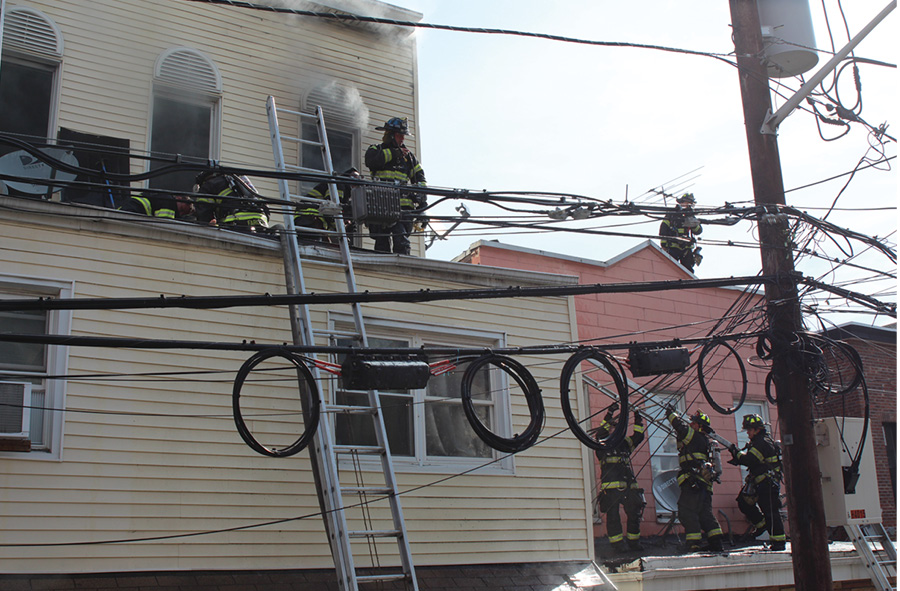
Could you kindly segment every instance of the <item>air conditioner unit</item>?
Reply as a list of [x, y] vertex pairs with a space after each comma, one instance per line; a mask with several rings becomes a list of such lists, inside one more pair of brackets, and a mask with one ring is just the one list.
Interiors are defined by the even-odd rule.
[[0, 437], [7, 438], [16, 438], [29, 439], [29, 434], [31, 398], [32, 384], [19, 382], [0, 382]]

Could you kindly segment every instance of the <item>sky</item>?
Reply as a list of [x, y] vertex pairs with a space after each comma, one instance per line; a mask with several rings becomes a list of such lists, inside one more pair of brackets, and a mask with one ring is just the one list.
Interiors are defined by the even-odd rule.
[[[717, 59], [647, 49], [601, 47], [522, 37], [418, 29], [415, 34], [418, 51], [419, 117], [413, 124], [417, 152], [431, 186], [479, 191], [528, 191], [578, 194], [605, 200], [662, 204], [652, 191], [693, 192], [702, 207], [752, 203], [753, 196], [737, 69]], [[732, 53], [729, 2], [558, 0], [551, 3], [520, 0], [392, 0], [392, 4], [420, 12], [424, 23], [517, 30], [593, 40], [649, 44], [720, 54]], [[789, 190], [851, 171], [870, 150], [869, 130], [856, 125], [840, 140], [822, 141], [811, 113], [796, 111], [779, 127], [778, 142], [788, 203], [820, 218], [847, 182], [847, 176], [798, 191]], [[446, 239], [435, 241], [425, 256], [448, 261], [479, 240], [491, 240], [588, 259], [607, 260], [647, 239], [560, 233], [494, 233], [483, 227], [461, 226]], [[896, 240], [898, 188], [895, 161], [885, 166], [858, 172], [841, 195], [836, 207], [855, 211], [833, 211], [827, 221], [860, 232]], [[704, 260], [694, 271], [701, 278], [757, 274], [761, 267], [758, 248], [726, 246], [723, 241], [756, 242], [754, 226], [745, 222], [733, 227], [707, 226], [702, 238]], [[897, 68], [861, 65], [863, 119], [876, 126], [888, 122], [888, 133], [897, 137]], [[896, 280], [857, 282], [872, 272], [842, 268], [832, 273], [832, 262], [805, 261], [797, 268], [804, 273], [891, 301], [895, 301]], [[817, 49], [841, 48], [849, 40], [837, 0], [824, 0], [810, 3]], [[858, 46], [854, 55], [896, 64], [897, 13], [896, 9]], [[887, 0], [845, 0], [842, 7], [851, 36], [856, 34], [887, 5]], [[580, 226], [655, 236], [659, 221], [613, 227], [622, 221], [591, 220], [572, 222]], [[897, 266], [885, 257], [854, 244], [853, 262], [882, 272], [894, 272]], [[894, 320], [889, 317], [845, 313], [829, 315], [835, 324], [851, 321], [884, 325]], [[856, 99], [849, 67], [838, 87], [842, 102], [851, 107]], [[455, 215], [459, 201], [448, 201], [434, 208], [433, 215]], [[472, 215], [502, 215], [498, 209], [468, 202]], [[799, 78], [785, 78], [780, 91], [788, 98], [800, 85]], [[848, 255], [823, 243], [823, 253], [843, 259]], [[809, 77], [831, 56], [822, 52]], [[896, 143], [887, 144], [886, 156], [896, 155]], [[825, 127], [826, 138], [836, 135], [834, 128]], [[776, 109], [786, 99], [774, 96]]]

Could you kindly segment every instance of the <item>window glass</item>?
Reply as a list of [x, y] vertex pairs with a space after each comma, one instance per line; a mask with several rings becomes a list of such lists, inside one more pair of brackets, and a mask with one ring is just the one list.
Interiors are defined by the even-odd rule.
[[[415, 430], [413, 424], [413, 396], [409, 391], [397, 390], [380, 390], [380, 401], [391, 454], [395, 456], [413, 456]], [[337, 444], [376, 445], [377, 443], [373, 422], [369, 416], [361, 415], [347, 415], [339, 414], [335, 419]], [[339, 380], [336, 400], [339, 405], [368, 406], [368, 392], [344, 390]], [[367, 339], [371, 348], [406, 348], [410, 345], [404, 340], [373, 337]], [[358, 342], [348, 339], [337, 339], [337, 346], [359, 346]], [[340, 354], [337, 359], [337, 363], [342, 363], [346, 355]]]
[[[151, 135], [151, 152], [156, 156], [165, 158], [177, 154], [181, 155], [186, 162], [206, 163], [210, 159], [213, 106], [208, 102], [194, 101], [157, 94], [154, 98]], [[151, 188], [186, 191], [191, 191], [197, 171], [181, 172], [169, 173], [151, 178], [149, 184]], [[172, 162], [153, 160], [150, 165], [151, 171], [166, 166]]]
[[[0, 131], [8, 133], [21, 134], [46, 139], [48, 135], [54, 74], [54, 70], [48, 67], [35, 64], [28, 64], [8, 59], [4, 56], [0, 73]], [[9, 145], [0, 145], [0, 155], [15, 151], [17, 147]]]
[[[646, 438], [651, 455], [651, 469], [654, 483], [661, 474], [673, 471], [677, 472], [679, 468], [678, 453], [675, 436], [671, 432], [664, 408], [665, 403], [673, 404], [679, 411], [684, 407], [681, 399], [673, 403], [671, 396], [663, 394], [648, 395], [643, 411], [652, 419], [647, 421]], [[663, 502], [657, 497], [655, 506], [657, 515], [669, 515], [669, 511], [663, 506]], [[667, 481], [671, 479], [663, 477], [660, 481]]]
[[[340, 174], [352, 167], [356, 166], [354, 162], [354, 136], [352, 132], [329, 126], [326, 121], [326, 131], [334, 170]], [[320, 146], [307, 144], [301, 144], [300, 153], [300, 166], [316, 170], [325, 170], [324, 163]], [[303, 121], [301, 125], [301, 136], [303, 140], [319, 142], [317, 126], [314, 122]], [[313, 182], [301, 182], [301, 192], [306, 195], [317, 183]]]
[[[380, 390], [380, 397], [391, 453], [408, 465], [458, 466], [468, 460], [482, 462], [495, 457], [495, 452], [476, 435], [465, 414], [462, 403], [461, 387], [465, 366], [430, 378], [425, 388], [405, 391]], [[505, 387], [506, 381], [503, 371], [489, 364], [477, 371], [471, 386], [474, 404], [483, 424], [488, 425], [492, 431], [508, 438], [508, 421], [501, 420], [500, 413], [508, 412], [506, 404], [509, 395]], [[363, 415], [347, 415], [339, 413], [334, 417], [336, 440], [341, 444], [375, 445], [376, 441], [371, 417]], [[405, 337], [382, 335], [369, 337], [369, 346], [375, 348], [466, 347], [465, 343], [425, 339], [413, 334]], [[331, 383], [337, 385], [334, 396], [337, 404], [368, 405], [366, 392], [344, 390], [338, 378]], [[358, 346], [358, 341], [346, 338], [338, 338], [333, 341], [336, 346]], [[500, 342], [479, 340], [475, 346], [497, 346]], [[335, 355], [334, 362], [342, 363], [346, 355]], [[509, 469], [511, 464], [501, 462], [496, 468]], [[346, 331], [351, 327], [341, 323], [337, 330]], [[368, 333], [374, 333], [376, 327], [367, 323]]]
[[[771, 437], [773, 432], [768, 420], [768, 408], [766, 403], [761, 401], [748, 401], [743, 403], [740, 410], [734, 414], [737, 433], [736, 444], [739, 449], [743, 449], [745, 445], [749, 442], [749, 438], [746, 432], [742, 429], [743, 417], [748, 414], [759, 414], [762, 418], [767, 427], [767, 431]], [[742, 477], [746, 477], [748, 472], [746, 466], [740, 466]]]
[[[29, 435], [32, 451], [41, 452], [51, 451], [54, 437], [61, 434], [60, 423], [55, 418], [61, 419], [61, 415], [56, 415], [49, 409], [61, 406], [65, 384], [63, 380], [47, 380], [46, 375], [62, 370], [65, 366], [62, 348], [28, 343], [0, 342], [0, 381], [27, 382], [32, 383]], [[6, 332], [28, 334], [61, 334], [67, 331], [69, 312], [23, 311], [0, 312], [0, 324]], [[8, 276], [0, 276], [0, 299], [16, 299], [43, 296], [59, 297], [66, 288], [49, 289], [45, 286], [33, 286], [20, 280], [10, 281]]]
[[[461, 401], [462, 370], [446, 373], [430, 378], [425, 399], [425, 420], [426, 454], [430, 456], [454, 456], [490, 458], [492, 454], [491, 448], [482, 442], [472, 429], [464, 412]], [[483, 425], [495, 425], [490, 374], [489, 366], [480, 369], [472, 384], [472, 396]]]

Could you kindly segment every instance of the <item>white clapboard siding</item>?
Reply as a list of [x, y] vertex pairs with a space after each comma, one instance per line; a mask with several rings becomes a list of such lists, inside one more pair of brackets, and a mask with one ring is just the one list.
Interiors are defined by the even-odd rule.
[[[307, 452], [285, 459], [264, 458], [248, 448], [237, 434], [231, 414], [232, 379], [251, 352], [232, 351], [70, 347], [68, 374], [215, 371], [175, 381], [68, 379], [61, 461], [42, 461], [29, 454], [0, 453], [0, 511], [5, 543], [21, 543], [0, 553], [0, 572], [86, 572], [332, 567]], [[374, 127], [393, 115], [410, 116], [415, 126], [415, 37], [382, 35], [334, 23], [201, 3], [164, 0], [30, 0], [60, 27], [65, 43], [58, 117], [60, 127], [129, 139], [133, 150], [147, 149], [154, 64], [162, 52], [181, 45], [200, 51], [214, 62], [221, 76], [221, 159], [247, 167], [272, 168], [264, 98], [272, 94], [283, 107], [299, 108], [308, 92], [332, 80], [358, 92], [369, 112], [360, 136], [360, 150], [381, 140]], [[558, 382], [565, 354], [523, 357], [542, 388], [547, 415], [542, 444], [515, 456], [513, 472], [472, 473], [446, 480], [454, 469], [425, 470], [396, 463], [402, 499], [416, 565], [579, 560], [591, 557], [589, 455], [567, 430], [559, 407]], [[141, 224], [138, 219], [59, 204], [26, 202], [0, 196], [17, 204], [0, 218], [0, 274], [72, 281], [78, 298], [283, 294], [283, 263], [278, 244], [205, 228]], [[210, 310], [151, 309], [73, 312], [73, 335], [278, 344], [291, 341], [287, 307], [253, 307]], [[508, 347], [543, 345], [574, 341], [571, 297], [364, 305], [367, 317], [442, 328], [502, 335]], [[465, 289], [511, 285], [557, 285], [569, 282], [555, 276], [488, 269], [452, 263], [400, 264], [362, 255], [356, 274], [360, 291]], [[303, 262], [308, 290], [320, 293], [347, 291], [341, 270], [311, 258]], [[331, 318], [348, 315], [347, 305], [312, 306], [313, 328], [326, 329]], [[526, 402], [519, 395], [510, 401], [513, 430], [519, 432], [529, 420]], [[189, 535], [281, 520], [278, 524], [197, 536]], [[274, 181], [253, 179], [263, 194], [277, 195]], [[287, 397], [297, 389], [288, 384], [272, 387]], [[128, 544], [78, 544], [123, 539], [138, 540]], [[386, 507], [374, 504], [373, 515], [384, 519]]]

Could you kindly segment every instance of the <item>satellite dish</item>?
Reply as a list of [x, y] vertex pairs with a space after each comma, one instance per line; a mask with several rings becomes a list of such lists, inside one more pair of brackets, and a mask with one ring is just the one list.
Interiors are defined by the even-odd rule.
[[659, 507], [667, 512], [673, 513], [677, 512], [677, 507], [680, 494], [680, 487], [677, 481], [679, 470], [674, 469], [659, 473], [653, 480], [652, 485], [652, 493]]
[[[70, 181], [76, 178], [77, 174], [57, 170], [24, 150], [19, 150], [0, 157], [0, 174], [23, 179], [30, 178], [37, 181], [50, 180]], [[6, 186], [21, 193], [36, 195], [43, 195], [60, 190], [63, 187], [17, 180], [4, 180]], [[72, 166], [78, 166], [78, 162], [71, 149], [55, 148], [46, 148], [41, 151], [48, 156], [54, 158]]]

